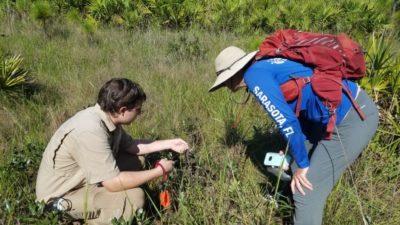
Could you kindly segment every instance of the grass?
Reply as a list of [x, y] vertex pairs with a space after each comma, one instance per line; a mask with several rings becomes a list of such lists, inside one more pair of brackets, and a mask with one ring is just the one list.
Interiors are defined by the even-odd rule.
[[[185, 31], [149, 30], [128, 31], [115, 28], [101, 28], [89, 38], [79, 27], [69, 24], [59, 24], [49, 28], [51, 39], [31, 23], [0, 23], [0, 29], [5, 36], [0, 37], [0, 49], [23, 56], [26, 67], [31, 71], [39, 87], [31, 97], [10, 97], [0, 90], [0, 224], [56, 224], [59, 215], [43, 213], [43, 205], [34, 202], [34, 183], [42, 152], [51, 136], [58, 126], [77, 111], [94, 103], [99, 87], [111, 77], [125, 76], [141, 84], [148, 96], [142, 117], [125, 129], [135, 138], [163, 138], [182, 137], [195, 147], [188, 158], [180, 156], [177, 170], [170, 177], [173, 200], [172, 210], [161, 210], [154, 199], [153, 213], [145, 223], [172, 224], [265, 224], [271, 216], [271, 224], [279, 224], [282, 215], [287, 213], [289, 205], [280, 202], [282, 207], [276, 211], [263, 197], [266, 186], [273, 187], [274, 181], [268, 178], [262, 165], [263, 152], [269, 149], [284, 149], [285, 145], [278, 139], [271, 122], [257, 103], [251, 99], [245, 106], [236, 104], [243, 96], [239, 93], [231, 97], [226, 89], [209, 95], [207, 90], [215, 78], [213, 60], [220, 50], [229, 45], [236, 45], [250, 51], [259, 37], [240, 36], [227, 32], [212, 33], [194, 29]], [[378, 132], [374, 140], [351, 168], [355, 176], [354, 184], [348, 173], [344, 175], [327, 201], [324, 219], [325, 224], [359, 224], [362, 220], [357, 205], [356, 187], [367, 218], [373, 224], [400, 224], [399, 165], [399, 149], [388, 151], [390, 143], [379, 142], [387, 139], [389, 134]], [[236, 115], [244, 106], [239, 127], [233, 128]], [[150, 183], [150, 188], [156, 188], [160, 180]]]

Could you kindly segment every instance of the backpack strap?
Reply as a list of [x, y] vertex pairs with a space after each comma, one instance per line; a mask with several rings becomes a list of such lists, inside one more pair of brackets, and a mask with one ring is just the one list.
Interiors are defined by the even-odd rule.
[[[345, 93], [349, 98], [353, 106], [356, 110], [362, 120], [365, 120], [366, 117], [364, 113], [352, 96], [351, 91], [341, 82], [336, 81], [335, 79], [331, 79], [327, 77], [325, 77], [325, 79], [329, 79], [341, 85]], [[328, 107], [330, 108], [329, 105]]]
[[366, 117], [364, 112], [362, 110], [359, 105], [354, 99], [352, 96], [351, 92], [350, 91], [347, 87], [342, 84], [342, 86], [345, 91], [345, 92], [351, 101], [353, 106], [359, 115], [361, 119], [361, 120], [365, 120]]
[[298, 96], [296, 104], [296, 108], [295, 112], [297, 117], [299, 117], [300, 111], [300, 107], [302, 99], [302, 90], [305, 85], [311, 82], [311, 77], [300, 77], [302, 78], [297, 78], [296, 77], [295, 82], [297, 86], [299, 91], [298, 92]]
[[337, 119], [336, 110], [337, 109], [332, 106], [329, 106], [329, 120], [326, 127], [326, 135], [325, 139], [330, 140], [332, 139], [332, 136]]
[[[327, 125], [326, 132], [326, 138], [327, 140], [331, 140], [334, 129], [337, 119], [336, 112], [336, 108], [332, 106], [328, 106], [329, 110], [330, 117]], [[361, 119], [361, 120], [365, 120], [366, 117], [364, 112], [362, 110], [358, 104], [354, 99], [349, 89], [342, 83], [341, 84], [342, 88], [346, 94], [349, 98], [352, 104], [352, 105], [357, 112]]]
[[311, 82], [311, 77], [298, 77], [294, 75], [290, 75], [291, 79], [284, 83], [284, 84], [280, 85], [280, 88], [282, 91], [286, 100], [287, 101], [291, 101], [297, 99], [295, 113], [297, 117], [299, 116], [300, 112], [300, 108], [302, 97], [302, 90], [305, 85]]

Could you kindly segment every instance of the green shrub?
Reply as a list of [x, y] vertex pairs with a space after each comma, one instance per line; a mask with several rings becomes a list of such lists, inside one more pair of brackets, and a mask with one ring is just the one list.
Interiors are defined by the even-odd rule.
[[49, 36], [48, 29], [50, 19], [53, 17], [54, 13], [53, 9], [49, 2], [47, 1], [36, 1], [32, 6], [32, 11], [31, 9], [32, 16], [34, 19], [40, 22], [44, 31], [47, 36]]
[[[362, 36], [373, 31], [398, 30], [399, 26], [399, 5], [397, 0], [363, 0], [353, 1], [349, 0], [327, 1], [301, 0], [282, 1], [268, 0], [225, 0], [221, 1], [167, 0], [79, 0], [40, 0], [33, 3], [34, 18], [40, 20], [44, 28], [51, 17], [56, 13], [52, 12], [57, 8], [57, 13], [67, 13], [72, 10], [77, 10], [83, 18], [91, 16], [101, 23], [108, 24], [113, 23], [119, 26], [134, 27], [146, 27], [187, 28], [193, 26], [200, 27], [214, 31], [226, 30], [241, 33], [265, 32], [269, 33], [277, 29], [292, 28], [313, 31], [321, 31], [333, 33], [344, 32]], [[16, 0], [15, 4], [10, 0], [0, 6], [6, 14], [11, 14], [15, 11], [22, 16], [30, 4], [31, 0]]]
[[68, 11], [66, 15], [67, 21], [69, 22], [76, 23], [80, 23], [82, 18], [81, 19], [81, 15], [80, 13], [77, 9], [73, 9], [69, 11]]
[[104, 23], [109, 23], [114, 15], [121, 15], [124, 11], [130, 7], [131, 1], [127, 0], [92, 0], [88, 8], [89, 13], [96, 19], [99, 20], [106, 22]]
[[31, 142], [28, 141], [21, 149], [15, 149], [7, 158], [5, 163], [0, 165], [0, 215], [2, 215], [1, 219], [4, 219], [4, 224], [45, 224], [47, 225], [56, 224], [60, 217], [57, 213], [46, 211], [45, 206], [43, 202], [36, 202], [35, 198], [34, 185], [33, 185], [40, 162], [41, 158], [41, 154], [45, 146], [41, 143]]
[[21, 91], [32, 83], [32, 79], [29, 75], [29, 71], [23, 67], [23, 58], [19, 55], [8, 57], [5, 56], [1, 57], [0, 72], [0, 90], [10, 92], [19, 92]]
[[96, 32], [98, 25], [97, 21], [93, 18], [93, 17], [89, 16], [83, 20], [83, 27], [85, 31], [86, 32], [90, 35], [92, 35]]
[[64, 2], [64, 4], [68, 7], [72, 9], [77, 9], [81, 12], [84, 12], [86, 7], [90, 5], [91, 0], [58, 0]]
[[399, 70], [398, 61], [400, 60], [400, 56], [393, 50], [394, 37], [386, 34], [379, 34], [373, 33], [368, 40], [366, 57], [367, 69], [367, 75], [361, 82], [361, 86], [374, 96], [374, 100], [379, 103], [382, 107], [387, 108], [392, 104], [392, 96], [387, 93], [398, 94], [399, 86]]

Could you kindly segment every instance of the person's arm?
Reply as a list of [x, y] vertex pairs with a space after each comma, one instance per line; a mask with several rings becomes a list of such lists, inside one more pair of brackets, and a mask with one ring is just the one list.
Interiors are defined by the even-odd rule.
[[138, 140], [133, 143], [127, 150], [129, 153], [138, 155], [142, 155], [160, 151], [170, 149], [178, 153], [184, 153], [189, 147], [187, 143], [183, 140], [179, 138], [174, 139], [160, 140], [155, 141], [143, 140]]
[[170, 172], [173, 168], [173, 160], [169, 160], [163, 159], [159, 161], [159, 165], [152, 169], [143, 171], [124, 171], [120, 172], [117, 176], [107, 180], [103, 181], [102, 184], [108, 191], [113, 192], [117, 192], [125, 190], [134, 188], [146, 183], [151, 180], [164, 175], [164, 173]]
[[309, 162], [307, 152], [305, 145], [305, 138], [301, 128], [299, 120], [284, 98], [278, 83], [275, 81], [274, 77], [265, 70], [257, 68], [255, 69], [250, 67], [250, 68], [245, 74], [245, 81], [250, 91], [256, 98], [259, 103], [274, 121], [283, 137], [285, 138], [289, 145], [289, 148], [292, 155], [299, 168], [305, 168], [309, 166]]
[[[306, 177], [310, 163], [308, 157], [305, 145], [305, 139], [297, 117], [284, 98], [283, 94], [280, 89], [279, 84], [276, 82], [271, 74], [265, 74], [269, 71], [251, 70], [245, 73], [245, 81], [249, 89], [255, 96], [265, 110], [275, 122], [280, 132], [288, 142], [291, 153], [298, 167], [298, 168], [292, 176], [291, 187], [293, 195], [298, 190], [301, 194], [305, 195], [303, 187], [307, 188], [311, 190], [313, 189], [311, 182]], [[261, 77], [259, 73], [263, 73]]]

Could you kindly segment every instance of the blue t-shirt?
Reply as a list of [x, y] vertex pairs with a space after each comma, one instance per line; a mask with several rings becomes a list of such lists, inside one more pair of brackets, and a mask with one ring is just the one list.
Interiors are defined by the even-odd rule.
[[[244, 80], [250, 92], [256, 97], [258, 101], [275, 122], [280, 132], [288, 142], [291, 154], [299, 167], [304, 168], [310, 165], [305, 145], [306, 135], [302, 130], [299, 119], [295, 116], [296, 100], [287, 103], [279, 86], [292, 78], [290, 76], [303, 77], [311, 76], [313, 72], [311, 68], [297, 62], [282, 58], [271, 58], [258, 61], [251, 65], [246, 71], [244, 75]], [[319, 124], [325, 126], [329, 120], [329, 111], [319, 98], [313, 91], [309, 82], [302, 90], [302, 98], [300, 106], [301, 116], [301, 120], [305, 120], [315, 125]], [[342, 93], [342, 101], [336, 110], [337, 120], [336, 124], [340, 123], [352, 105], [351, 101], [345, 93]], [[356, 96], [358, 88], [357, 84], [351, 81], [343, 80], [343, 84], [348, 87], [354, 98]]]

